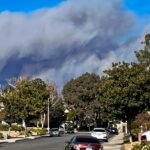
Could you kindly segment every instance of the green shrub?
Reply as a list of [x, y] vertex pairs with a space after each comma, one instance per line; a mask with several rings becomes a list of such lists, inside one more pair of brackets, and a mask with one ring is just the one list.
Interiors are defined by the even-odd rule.
[[26, 135], [26, 131], [22, 131], [21, 130], [20, 135]]
[[140, 132], [141, 129], [140, 129], [138, 125], [134, 120], [131, 124], [131, 131], [132, 133], [136, 133]]
[[141, 144], [135, 144], [132, 148], [132, 150], [141, 150], [142, 147]]
[[133, 133], [139, 134], [138, 133], [142, 130], [140, 128], [135, 128], [130, 131]]
[[42, 128], [44, 129], [40, 128], [30, 128], [32, 129], [28, 129], [28, 133], [32, 134], [32, 132], [38, 133], [36, 134], [38, 135], [42, 135], [47, 133], [47, 129]]
[[0, 124], [0, 131], [8, 131], [10, 126], [6, 124]]
[[47, 133], [47, 129], [37, 129], [37, 133], [38, 135], [42, 135]]
[[148, 142], [144, 145], [142, 145], [142, 150], [150, 150], [150, 143]]
[[14, 125], [11, 125], [11, 130], [14, 131], [24, 131], [26, 129], [22, 126]]
[[[135, 144], [132, 148], [132, 150], [150, 150], [150, 143], [148, 143], [144, 145], [139, 144]], [[122, 148], [122, 150], [123, 150], [123, 149]]]
[[47, 129], [41, 129], [39, 132], [40, 135], [43, 135], [47, 133]]
[[21, 130], [20, 135], [29, 136], [32, 134], [28, 131], [22, 131]]

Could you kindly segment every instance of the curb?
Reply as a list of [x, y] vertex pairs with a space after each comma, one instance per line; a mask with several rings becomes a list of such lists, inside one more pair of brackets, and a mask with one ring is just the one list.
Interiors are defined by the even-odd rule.
[[19, 138], [9, 139], [0, 140], [0, 144], [3, 143], [14, 143], [18, 141], [24, 140], [28, 139], [26, 140], [31, 140], [36, 139], [42, 137], [51, 137], [49, 136], [51, 135], [48, 134], [44, 135], [32, 136]]

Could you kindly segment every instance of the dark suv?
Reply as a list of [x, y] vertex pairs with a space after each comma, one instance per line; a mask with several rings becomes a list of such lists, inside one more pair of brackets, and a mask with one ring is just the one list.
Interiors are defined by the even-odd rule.
[[113, 127], [109, 128], [106, 130], [111, 134], [118, 134], [118, 129]]

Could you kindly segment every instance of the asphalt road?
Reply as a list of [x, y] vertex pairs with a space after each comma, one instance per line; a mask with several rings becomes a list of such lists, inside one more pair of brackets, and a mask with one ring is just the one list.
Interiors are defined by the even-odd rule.
[[15, 142], [17, 143], [6, 143], [0, 144], [0, 150], [64, 150], [65, 145], [65, 141], [69, 140], [73, 135], [64, 135], [60, 137], [44, 137], [36, 139], [31, 140], [31, 139], [20, 141]]
[[[60, 137], [44, 137], [36, 139], [31, 140], [31, 139], [26, 140], [18, 141], [15, 143], [6, 143], [0, 144], [0, 150], [64, 150], [65, 144], [66, 144], [65, 142], [69, 140], [72, 136], [75, 136], [72, 134], [68, 135], [64, 135]], [[107, 143], [104, 144], [107, 145]], [[109, 145], [109, 142], [108, 143]]]

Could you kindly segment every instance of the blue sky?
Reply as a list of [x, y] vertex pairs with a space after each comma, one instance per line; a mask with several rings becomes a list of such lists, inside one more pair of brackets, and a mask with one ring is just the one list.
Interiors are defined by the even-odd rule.
[[57, 5], [63, 1], [66, 1], [64, 0], [0, 0], [0, 11], [6, 11], [4, 10], [13, 11], [18, 11], [29, 12], [40, 8], [47, 7], [53, 7]]
[[135, 12], [134, 13], [140, 16], [147, 15], [149, 15], [150, 13], [150, 1], [148, 0], [124, 0], [125, 4], [126, 7], [131, 10]]
[[[28, 12], [36, 10], [40, 8], [54, 7], [61, 3], [62, 2], [66, 0], [21, 0], [0, 0], [0, 11], [6, 11], [4, 10], [13, 11], [17, 11]], [[131, 10], [132, 11], [136, 14], [140, 16], [146, 15], [150, 14], [150, 1], [148, 0], [122, 0], [124, 3], [126, 8]]]

